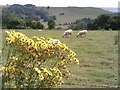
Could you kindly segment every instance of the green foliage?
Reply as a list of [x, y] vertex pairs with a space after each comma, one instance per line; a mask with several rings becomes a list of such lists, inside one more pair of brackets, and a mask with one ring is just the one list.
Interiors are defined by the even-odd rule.
[[[47, 20], [48, 16], [48, 13], [40, 9], [34, 5], [30, 4], [22, 5], [17, 4], [13, 4], [13, 5], [8, 6], [6, 9], [11, 12], [16, 13], [14, 14], [20, 15], [24, 18], [28, 17], [32, 19], [37, 20], [41, 18], [42, 19]], [[3, 10], [4, 11], [5, 11], [4, 7]], [[40, 18], [38, 18], [39, 15]]]
[[98, 16], [96, 19], [89, 23], [88, 22], [87, 28], [90, 29], [96, 30], [97, 29], [103, 29], [110, 30], [108, 29], [119, 30], [120, 28], [120, 16], [108, 15], [103, 14], [103, 15]]
[[117, 16], [112, 16], [109, 21], [110, 25], [110, 29], [111, 28], [114, 30], [119, 30], [120, 28], [120, 15], [115, 15]]
[[68, 27], [74, 30], [86, 29], [87, 25], [86, 23], [81, 23], [77, 24], [72, 24]]
[[40, 23], [42, 22], [37, 21], [39, 22], [34, 21], [30, 23], [30, 27], [34, 29], [43, 29], [45, 27]]
[[3, 20], [2, 24], [3, 28], [14, 29], [25, 29], [26, 28], [26, 24], [25, 21], [13, 13], [8, 12], [4, 12], [3, 15], [2, 22]]
[[[37, 8], [36, 6], [29, 4], [24, 5], [14, 4], [15, 5], [6, 6], [8, 7], [3, 7], [2, 12], [2, 17], [3, 15], [2, 20], [2, 28], [7, 29], [24, 29], [28, 28], [37, 29], [41, 29], [45, 27], [41, 24], [40, 20], [43, 19], [43, 21], [47, 21], [48, 17], [49, 17], [47, 13], [42, 10]], [[36, 22], [33, 22], [34, 21]]]
[[81, 29], [85, 29], [87, 25], [86, 23], [81, 23], [76, 25], [76, 29], [79, 29], [77, 30]]
[[55, 28], [55, 24], [54, 20], [50, 19], [48, 21], [48, 28], [50, 29], [54, 29]]
[[81, 18], [83, 19], [79, 19], [75, 21], [76, 24], [85, 23], [87, 24], [88, 23], [92, 21], [92, 19], [88, 18]]
[[99, 28], [108, 29], [109, 25], [108, 21], [110, 18], [110, 16], [106, 15], [101, 15], [96, 18], [98, 19], [95, 19], [94, 23], [97, 24], [98, 29]]

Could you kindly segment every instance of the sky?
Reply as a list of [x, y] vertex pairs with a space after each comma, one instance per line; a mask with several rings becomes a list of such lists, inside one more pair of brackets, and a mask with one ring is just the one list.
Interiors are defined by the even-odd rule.
[[9, 4], [9, 5], [16, 4], [22, 4], [20, 5], [28, 4], [32, 4], [38, 6], [43, 6], [58, 7], [66, 7], [70, 6], [83, 7], [118, 7], [118, 3], [120, 0], [0, 0], [0, 5], [4, 5]]

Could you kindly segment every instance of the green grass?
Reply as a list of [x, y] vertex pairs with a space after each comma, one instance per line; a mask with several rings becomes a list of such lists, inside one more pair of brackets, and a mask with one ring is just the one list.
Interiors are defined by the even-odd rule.
[[[45, 30], [41, 32], [39, 32], [36, 30], [17, 30], [25, 34], [29, 37], [31, 37], [35, 35], [40, 37], [41, 36], [46, 37], [50, 37], [60, 39], [61, 42], [64, 43], [77, 54], [77, 58], [79, 59], [80, 63], [80, 65], [74, 65], [70, 66], [70, 67], [72, 74], [73, 75], [69, 76], [67, 80], [66, 79], [64, 85], [61, 86], [67, 88], [76, 88], [89, 87], [87, 88], [94, 87], [92, 88], [99, 87], [112, 87], [117, 86], [118, 82], [118, 46], [116, 45], [114, 45], [114, 36], [119, 32], [115, 31], [88, 31], [87, 35], [86, 37], [78, 38], [77, 39], [76, 34], [79, 32], [77, 31], [73, 31], [73, 35], [67, 38], [63, 38], [61, 37], [64, 31], [62, 30]], [[4, 37], [4, 33], [3, 31], [3, 35]], [[0, 38], [1, 39], [0, 42], [2, 39]]]

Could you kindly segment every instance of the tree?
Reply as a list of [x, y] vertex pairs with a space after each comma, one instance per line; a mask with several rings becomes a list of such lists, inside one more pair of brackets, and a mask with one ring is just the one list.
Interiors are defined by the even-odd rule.
[[85, 23], [81, 23], [76, 25], [76, 30], [81, 29], [85, 29], [87, 26], [87, 24]]
[[110, 15], [106, 15], [105, 14], [98, 16], [96, 19], [92, 20], [93, 21], [87, 24], [87, 29], [91, 29], [95, 30], [100, 29], [104, 29], [108, 30], [111, 29], [116, 30], [120, 29], [120, 25], [119, 27], [120, 23], [120, 17], [118, 16]]
[[34, 29], [43, 29], [45, 27], [40, 23], [42, 22], [36, 21], [31, 21], [31, 23], [30, 27]]
[[50, 29], [54, 29], [55, 28], [55, 24], [54, 20], [50, 19], [48, 21], [48, 28]]
[[39, 29], [43, 29], [44, 27], [44, 25], [40, 22], [38, 20], [37, 25], [38, 30]]
[[26, 28], [26, 24], [24, 20], [15, 14], [10, 12], [3, 12], [2, 16], [3, 14], [2, 22], [3, 20], [2, 25], [3, 28], [12, 29], [25, 29]]
[[109, 22], [110, 16], [108, 15], [103, 14], [103, 15], [98, 16], [96, 20], [95, 18], [94, 24], [98, 24], [97, 25], [98, 30], [99, 28], [104, 29], [108, 29], [109, 27], [108, 20]]
[[110, 27], [111, 29], [115, 30], [119, 30], [120, 28], [120, 16], [112, 16], [110, 20], [109, 19]]
[[87, 29], [89, 30], [91, 30], [95, 29], [93, 23], [94, 22], [91, 22], [87, 24]]
[[72, 24], [68, 27], [75, 30], [83, 29], [86, 29], [87, 28], [87, 24], [85, 23], [80, 23], [78, 24], [74, 25], [76, 24]]

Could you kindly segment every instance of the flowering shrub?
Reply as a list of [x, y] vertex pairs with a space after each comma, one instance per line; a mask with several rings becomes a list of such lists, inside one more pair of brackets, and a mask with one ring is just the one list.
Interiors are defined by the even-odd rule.
[[3, 85], [3, 87], [9, 87], [24, 88], [29, 87], [35, 88], [56, 87], [61, 86], [61, 85], [63, 82], [63, 78], [67, 78], [70, 74], [69, 67], [68, 69], [69, 64], [74, 63], [79, 64], [79, 60], [75, 57], [76, 55], [73, 51], [68, 48], [65, 44], [61, 43], [55, 43], [57, 44], [51, 43], [47, 43], [49, 42], [53, 42], [53, 39], [51, 38], [38, 37], [36, 36], [32, 37], [32, 39], [29, 38], [25, 35], [19, 32], [11, 31], [6, 31], [6, 46], [8, 47], [8, 51], [7, 60], [6, 62], [1, 69], [2, 71], [3, 81], [2, 79]]

